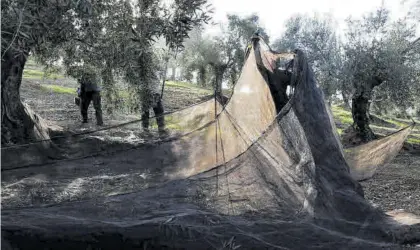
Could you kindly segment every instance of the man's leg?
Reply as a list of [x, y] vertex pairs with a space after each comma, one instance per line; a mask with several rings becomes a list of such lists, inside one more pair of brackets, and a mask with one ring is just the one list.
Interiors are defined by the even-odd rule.
[[165, 127], [164, 117], [163, 115], [164, 111], [162, 102], [160, 101], [158, 101], [156, 106], [154, 108], [153, 106], [154, 113], [156, 117], [156, 119], [158, 126], [158, 130], [160, 131], [164, 131]]
[[87, 123], [88, 121], [88, 108], [90, 104], [92, 96], [91, 93], [87, 92], [85, 92], [81, 94], [81, 112], [83, 120], [83, 123]]
[[97, 125], [101, 126], [102, 125], [103, 125], [102, 111], [101, 106], [101, 97], [100, 92], [93, 92], [92, 96], [93, 104], [95, 109], [95, 113], [96, 117]]
[[142, 118], [142, 124], [143, 130], [147, 132], [148, 130], [149, 132], [149, 109], [144, 108], [142, 111], [141, 120]]

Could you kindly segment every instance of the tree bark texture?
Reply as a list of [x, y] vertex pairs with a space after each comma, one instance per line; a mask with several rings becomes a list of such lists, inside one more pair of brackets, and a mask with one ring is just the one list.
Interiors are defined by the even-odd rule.
[[356, 130], [363, 141], [367, 142], [375, 139], [376, 137], [375, 135], [369, 126], [370, 116], [369, 112], [370, 104], [374, 87], [380, 85], [383, 81], [377, 77], [373, 77], [372, 79], [366, 82], [359, 84], [355, 84], [356, 91], [352, 99], [352, 114], [354, 123]]
[[350, 104], [348, 95], [344, 92], [346, 91], [343, 91], [341, 92], [343, 100], [345, 107], [350, 108], [351, 108], [351, 105]]
[[369, 124], [369, 115], [368, 111], [369, 105], [369, 101], [368, 99], [361, 96], [357, 96], [359, 97], [354, 97], [352, 100], [352, 112], [354, 123], [356, 127], [356, 129], [359, 135], [362, 139], [364, 141], [369, 141], [375, 139], [375, 136], [372, 130], [370, 129]]
[[172, 68], [171, 77], [171, 81], [175, 81], [176, 79], [176, 68], [174, 65]]
[[23, 105], [20, 98], [20, 89], [24, 67], [28, 53], [16, 52], [11, 49], [7, 51], [2, 59], [1, 66], [1, 113], [2, 145], [10, 144], [23, 143], [35, 140], [49, 139], [49, 134], [48, 127], [43, 120], [30, 110], [30, 109], [27, 105]]
[[199, 85], [203, 87], [206, 85], [206, 68], [204, 66], [200, 66], [199, 68], [198, 75]]
[[112, 72], [111, 65], [107, 62], [107, 66], [102, 73], [103, 87], [105, 100], [104, 105], [105, 103], [105, 109], [108, 114], [113, 114], [114, 109], [118, 109], [121, 108], [121, 103], [119, 95], [115, 88], [115, 83]]
[[215, 87], [214, 85], [215, 91], [215, 95], [216, 97], [222, 105], [225, 105], [226, 101], [227, 101], [226, 98], [225, 99], [222, 92], [222, 88], [223, 78], [224, 74], [227, 68], [227, 66], [223, 64], [221, 65], [215, 65], [213, 66], [215, 74]]

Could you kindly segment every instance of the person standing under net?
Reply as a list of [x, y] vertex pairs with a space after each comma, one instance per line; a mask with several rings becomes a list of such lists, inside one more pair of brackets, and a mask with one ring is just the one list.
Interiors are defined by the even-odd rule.
[[103, 120], [102, 116], [100, 88], [98, 85], [98, 78], [96, 74], [93, 69], [87, 67], [83, 70], [79, 79], [80, 89], [80, 97], [81, 101], [80, 105], [81, 113], [83, 119], [83, 123], [88, 123], [88, 109], [91, 102], [93, 102], [93, 104], [95, 111], [97, 125], [102, 126], [103, 124]]
[[143, 129], [145, 132], [149, 132], [150, 120], [150, 109], [153, 109], [156, 119], [159, 133], [165, 133], [165, 125], [164, 118], [163, 113], [164, 115], [164, 110], [161, 98], [161, 94], [156, 92], [147, 92], [149, 93], [145, 93], [145, 97], [142, 101], [142, 116], [141, 114], [142, 124]]
[[162, 96], [160, 84], [164, 79], [166, 72], [160, 67], [160, 62], [157, 57], [154, 53], [150, 53], [154, 60], [152, 64], [156, 68], [149, 68], [151, 71], [151, 78], [149, 84], [143, 85], [141, 104], [142, 108], [142, 113], [141, 117], [142, 121], [142, 125], [144, 132], [148, 133], [150, 124], [150, 109], [153, 109], [157, 124], [158, 128], [159, 134], [164, 135], [166, 134], [165, 126], [164, 113], [164, 109], [162, 101]]

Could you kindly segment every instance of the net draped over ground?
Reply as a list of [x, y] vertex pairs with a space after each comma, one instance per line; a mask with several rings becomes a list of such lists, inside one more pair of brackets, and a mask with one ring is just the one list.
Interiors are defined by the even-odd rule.
[[[57, 246], [66, 243], [82, 248], [88, 246], [112, 249], [124, 246], [186, 248], [194, 249], [213, 248], [236, 244], [246, 248], [283, 248], [294, 249], [329, 248], [334, 249], [340, 246], [378, 248], [392, 245], [394, 237], [389, 231], [391, 224], [385, 215], [373, 208], [363, 197], [362, 188], [352, 174], [340, 142], [329, 110], [303, 53], [298, 50], [293, 58], [292, 93], [286, 105], [278, 113], [268, 84], [275, 59], [283, 55], [272, 52], [263, 42], [256, 42], [250, 50], [231, 98], [225, 107], [213, 99], [165, 117], [169, 129], [177, 135], [155, 143], [146, 144], [124, 152], [102, 158], [102, 165], [91, 168], [89, 159], [70, 163], [48, 166], [49, 173], [42, 173], [42, 168], [33, 171], [43, 175], [43, 185], [11, 182], [27, 178], [28, 170], [18, 169], [7, 172], [4, 180], [9, 181], [9, 188], [26, 186], [49, 194], [43, 197], [21, 199], [25, 189], [15, 188], [19, 193], [6, 198], [13, 205], [2, 211], [2, 240], [11, 245], [23, 248], [31, 246]], [[105, 197], [111, 193], [109, 186], [94, 186], [100, 190], [91, 190], [98, 198], [76, 192], [69, 201], [88, 197], [93, 199], [61, 203], [44, 207], [18, 208], [22, 206], [49, 204], [59, 201], [57, 197], [74, 183], [75, 176], [97, 176], [99, 169], [109, 176], [113, 174], [128, 174], [119, 180], [122, 184], [135, 171], [141, 169], [150, 174], [148, 178], [139, 177], [130, 188], [124, 187], [124, 191], [132, 193]], [[399, 144], [388, 144], [385, 149], [393, 152]], [[398, 141], [405, 139], [406, 133], [398, 135]], [[381, 164], [390, 159], [375, 161], [375, 165]], [[120, 168], [121, 158], [128, 164]], [[350, 157], [362, 158], [355, 153]], [[353, 160], [352, 166], [359, 164]]]

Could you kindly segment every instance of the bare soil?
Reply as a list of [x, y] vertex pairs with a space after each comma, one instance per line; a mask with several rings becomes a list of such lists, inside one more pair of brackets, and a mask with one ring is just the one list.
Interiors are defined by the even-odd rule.
[[375, 204], [385, 211], [401, 209], [420, 216], [420, 156], [402, 152], [394, 160], [391, 164], [381, 168], [373, 178], [367, 181], [361, 183], [365, 191], [365, 197], [374, 204]]

